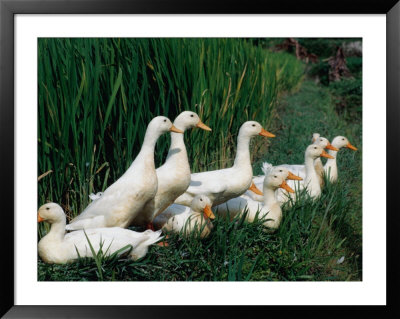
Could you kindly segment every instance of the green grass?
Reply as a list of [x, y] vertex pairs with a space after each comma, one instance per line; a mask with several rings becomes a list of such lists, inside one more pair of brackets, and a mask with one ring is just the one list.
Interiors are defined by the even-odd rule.
[[[194, 280], [219, 281], [293, 281], [362, 280], [361, 175], [362, 146], [361, 141], [361, 119], [354, 118], [351, 122], [344, 121], [335, 111], [335, 99], [330, 89], [306, 81], [298, 93], [285, 97], [277, 107], [273, 123], [274, 132], [277, 132], [277, 137], [271, 140], [271, 146], [261, 154], [256, 155], [260, 160], [254, 163], [254, 173], [259, 173], [262, 159], [275, 164], [304, 162], [304, 150], [310, 143], [311, 133], [318, 132], [329, 139], [339, 134], [348, 137], [352, 144], [358, 147], [360, 151], [341, 150], [338, 157], [339, 181], [335, 184], [327, 184], [319, 200], [315, 202], [303, 197], [292, 208], [284, 207], [284, 216], [280, 228], [274, 233], [264, 232], [261, 220], [251, 223], [245, 223], [241, 217], [231, 221], [218, 217], [213, 221], [214, 229], [208, 238], [201, 240], [194, 236], [187, 238], [172, 234], [168, 240], [170, 247], [152, 246], [144, 258], [135, 262], [123, 258], [105, 259], [101, 265], [103, 280], [168, 281]], [[38, 280], [99, 280], [98, 265], [94, 259], [83, 259], [68, 265], [47, 265], [39, 260]], [[343, 255], [345, 258], [342, 264], [336, 263]]]
[[[173, 120], [182, 110], [194, 110], [213, 131], [209, 133], [201, 130], [194, 130], [185, 134], [187, 148], [192, 170], [197, 171], [226, 167], [233, 162], [236, 135], [241, 124], [247, 120], [257, 120], [267, 128], [271, 122], [271, 112], [276, 104], [278, 95], [297, 88], [303, 77], [304, 65], [287, 53], [273, 53], [253, 45], [245, 39], [172, 39], [67, 38], [51, 39], [43, 38], [38, 41], [38, 176], [49, 173], [38, 181], [38, 206], [50, 200], [61, 204], [70, 219], [87, 207], [89, 194], [103, 190], [121, 176], [139, 152], [147, 124], [155, 116], [164, 115]], [[169, 146], [169, 135], [160, 138], [156, 148], [155, 160], [157, 167], [163, 163]]]

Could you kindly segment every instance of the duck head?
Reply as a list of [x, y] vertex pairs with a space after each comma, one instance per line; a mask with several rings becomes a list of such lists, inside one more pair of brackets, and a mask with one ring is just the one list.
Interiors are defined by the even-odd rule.
[[258, 135], [266, 137], [275, 137], [275, 135], [265, 130], [258, 122], [254, 121], [248, 121], [244, 123], [243, 123], [239, 131], [239, 136], [253, 137]]
[[324, 148], [316, 144], [311, 144], [313, 145], [310, 145], [306, 148], [305, 157], [315, 159], [319, 157], [324, 157], [333, 159], [334, 157], [325, 152]]
[[342, 136], [337, 136], [333, 139], [332, 144], [332, 145], [336, 147], [338, 149], [340, 149], [344, 147], [348, 148], [352, 150], [357, 151], [357, 148], [350, 143], [346, 137]]
[[212, 204], [210, 199], [205, 195], [198, 195], [193, 198], [191, 205], [191, 209], [195, 212], [200, 213], [202, 213], [205, 219], [214, 219], [215, 217], [211, 209]]
[[204, 124], [201, 120], [197, 113], [190, 111], [184, 111], [177, 116], [174, 121], [174, 126], [179, 129], [183, 131], [187, 129], [197, 127], [207, 131], [211, 131], [211, 128]]
[[61, 206], [55, 203], [46, 203], [39, 208], [38, 213], [38, 222], [46, 221], [47, 222], [51, 224], [54, 223], [65, 220], [65, 214]]
[[291, 193], [294, 193], [294, 190], [286, 183], [286, 179], [283, 175], [278, 173], [271, 170], [271, 172], [265, 177], [263, 187], [265, 188], [269, 188], [275, 190], [279, 188], [282, 188]]
[[338, 151], [339, 149], [335, 147], [331, 144], [327, 138], [323, 137], [321, 137], [319, 133], [314, 133], [313, 136], [312, 141], [313, 143], [322, 147], [326, 149], [329, 149], [334, 151]]
[[162, 116], [158, 116], [154, 118], [153, 118], [148, 125], [147, 131], [148, 130], [150, 130], [156, 132], [160, 135], [170, 131], [173, 132], [179, 133], [183, 133], [183, 131], [175, 127], [172, 123], [167, 117]]

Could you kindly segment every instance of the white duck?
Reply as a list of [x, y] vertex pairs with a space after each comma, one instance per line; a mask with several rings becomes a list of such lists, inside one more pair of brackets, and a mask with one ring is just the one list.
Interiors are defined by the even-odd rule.
[[171, 205], [167, 209], [154, 219], [154, 225], [156, 229], [162, 228], [164, 230], [179, 233], [181, 230], [185, 236], [189, 236], [191, 232], [197, 231], [197, 232], [201, 231], [200, 236], [202, 238], [207, 237], [210, 233], [213, 226], [209, 219], [214, 219], [215, 217], [211, 209], [211, 202], [207, 196], [203, 195], [197, 195], [193, 200], [190, 208], [186, 206], [175, 204]]
[[276, 136], [264, 130], [258, 122], [252, 121], [246, 121], [241, 127], [239, 131], [237, 143], [237, 151], [233, 166], [229, 168], [224, 169], [191, 174], [191, 180], [190, 185], [186, 192], [175, 200], [175, 203], [187, 206], [190, 206], [192, 201], [196, 195], [204, 194], [210, 199], [214, 206], [218, 205], [228, 200], [239, 196], [249, 189], [252, 183], [252, 168], [249, 149], [250, 139], [254, 136], [260, 135], [267, 137], [273, 137]]
[[[333, 150], [330, 150], [329, 153], [332, 157], [331, 159], [328, 159], [324, 167], [324, 171], [326, 175], [329, 178], [330, 182], [336, 182], [336, 181], [338, 177], [338, 172], [336, 159], [337, 157], [337, 151]], [[351, 144], [350, 143], [346, 137], [342, 136], [338, 136], [333, 139], [332, 144], [333, 146], [339, 150], [344, 147], [348, 148], [352, 150], [357, 151], [357, 148]]]
[[[314, 166], [315, 159], [321, 156], [328, 158], [333, 158], [332, 156], [325, 152], [323, 148], [317, 144], [313, 144], [306, 147], [305, 158], [305, 177], [303, 181], [288, 181], [289, 186], [299, 191], [305, 188], [309, 196], [314, 199], [320, 196], [321, 192], [321, 188], [318, 176]], [[283, 204], [289, 200], [289, 196], [280, 190], [277, 191], [278, 201]], [[290, 197], [294, 200], [296, 200], [296, 194], [290, 194]]]
[[[156, 196], [146, 203], [142, 210], [132, 222], [133, 225], [146, 225], [150, 228], [153, 228], [151, 222], [170, 205], [173, 204], [174, 200], [184, 193], [189, 186], [190, 182], [190, 168], [183, 134], [171, 132], [171, 145], [165, 163], [160, 167], [156, 171], [158, 182], [158, 187]], [[196, 113], [189, 111], [184, 111], [176, 118], [173, 125], [184, 133], [187, 129], [197, 127], [211, 132], [211, 129], [202, 122]]]
[[157, 178], [154, 161], [154, 151], [157, 140], [162, 134], [171, 131], [179, 133], [184, 133], [174, 127], [169, 119], [162, 116], [157, 116], [148, 125], [141, 150], [129, 168], [121, 177], [105, 190], [101, 196], [89, 204], [84, 211], [70, 222], [65, 229], [70, 230], [105, 227], [119, 227], [126, 228], [142, 209], [148, 201], [152, 199], [156, 195], [157, 189]]
[[[294, 174], [285, 167], [281, 166], [279, 166], [275, 167], [270, 164], [266, 162], [264, 162], [262, 168], [264, 175], [261, 175], [253, 177], [253, 182], [256, 187], [262, 189], [265, 177], [267, 175], [271, 172], [272, 168], [274, 171], [274, 173], [284, 177], [285, 179], [294, 180], [302, 180], [304, 179]], [[263, 195], [255, 194], [254, 192], [246, 191], [244, 195], [245, 195], [256, 201], [263, 202], [264, 198]]]
[[217, 214], [228, 215], [232, 218], [237, 215], [247, 212], [246, 221], [253, 222], [258, 212], [258, 218], [265, 217], [264, 225], [270, 229], [276, 229], [279, 227], [282, 217], [282, 211], [279, 203], [276, 198], [275, 193], [278, 188], [284, 189], [290, 193], [294, 193], [293, 189], [289, 187], [285, 180], [285, 174], [279, 173], [280, 168], [274, 167], [265, 177], [263, 183], [263, 191], [264, 195], [263, 202], [256, 201], [245, 195], [231, 199], [225, 203], [218, 205], [213, 209]]
[[[313, 144], [319, 145], [323, 148], [328, 149], [334, 151], [338, 151], [338, 149], [332, 145], [329, 141], [329, 140], [324, 137], [321, 137], [319, 133], [314, 133], [312, 139]], [[318, 178], [321, 187], [323, 187], [324, 183], [324, 177], [323, 179], [324, 172], [324, 168], [320, 157], [319, 157], [314, 160], [314, 165]], [[294, 165], [284, 164], [280, 166], [282, 166], [287, 168], [295, 174], [303, 178], [305, 178], [306, 174], [305, 169], [305, 165]]]
[[93, 255], [86, 237], [87, 236], [96, 254], [100, 249], [102, 242], [102, 252], [108, 256], [130, 244], [131, 248], [130, 247], [118, 253], [118, 255], [124, 255], [128, 254], [131, 259], [136, 260], [143, 257], [147, 254], [148, 247], [161, 239], [161, 231], [154, 232], [150, 230], [140, 233], [118, 227], [104, 228], [95, 228], [87, 230], [86, 233], [82, 230], [75, 231], [65, 234], [66, 218], [64, 211], [58, 204], [52, 203], [47, 203], [40, 207], [38, 213], [38, 222], [46, 221], [51, 224], [51, 230], [38, 242], [38, 253], [42, 260], [47, 263], [51, 263], [62, 264], [72, 262], [78, 258], [78, 250], [80, 257], [93, 257]]

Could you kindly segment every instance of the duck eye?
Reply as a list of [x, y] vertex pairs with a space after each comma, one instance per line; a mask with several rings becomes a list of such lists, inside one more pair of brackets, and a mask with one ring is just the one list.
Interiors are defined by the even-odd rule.
[[257, 125], [253, 124], [252, 126], [255, 127]]
[[315, 146], [314, 149], [317, 149]]
[[342, 138], [343, 141], [346, 139]]
[[201, 198], [200, 201], [203, 201]]
[[280, 172], [283, 172], [283, 170], [280, 170]]
[[166, 119], [164, 119], [164, 122], [166, 122]]
[[277, 178], [276, 174], [274, 177], [275, 178]]
[[46, 206], [46, 210], [49, 210], [51, 208], [47, 207]]
[[191, 116], [192, 117], [194, 117], [193, 113]]

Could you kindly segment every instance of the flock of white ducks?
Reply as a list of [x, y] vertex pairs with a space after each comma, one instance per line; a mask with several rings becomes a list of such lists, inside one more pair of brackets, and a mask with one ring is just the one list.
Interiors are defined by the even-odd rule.
[[[338, 175], [336, 162], [337, 152], [343, 147], [356, 150], [345, 137], [338, 136], [331, 143], [317, 134], [313, 134], [313, 144], [306, 148], [304, 165], [282, 165], [274, 167], [268, 163], [263, 164], [264, 176], [253, 177], [249, 146], [251, 138], [257, 136], [274, 137], [275, 135], [265, 130], [257, 121], [247, 121], [241, 126], [238, 134], [236, 156], [232, 167], [224, 169], [191, 174], [183, 134], [188, 129], [197, 127], [207, 131], [211, 131], [194, 112], [184, 111], [176, 118], [173, 124], [168, 118], [161, 116], [155, 117], [148, 125], [141, 150], [127, 171], [103, 192], [89, 195], [92, 201], [82, 212], [67, 225], [64, 211], [58, 204], [48, 203], [41, 206], [38, 212], [38, 222], [45, 221], [51, 224], [51, 230], [39, 241], [38, 248], [39, 255], [46, 263], [68, 263], [80, 257], [92, 257], [92, 251], [89, 246], [89, 241], [96, 254], [102, 248], [108, 255], [116, 252], [121, 255], [127, 255], [134, 260], [145, 256], [149, 246], [161, 240], [161, 229], [167, 232], [176, 232], [186, 236], [196, 231], [202, 238], [209, 235], [212, 230], [211, 220], [215, 218], [214, 214], [234, 216], [246, 212], [246, 218], [250, 223], [256, 216], [267, 217], [264, 226], [273, 230], [279, 227], [282, 216], [281, 205], [289, 199], [296, 200], [294, 189], [305, 189], [311, 197], [317, 198], [321, 192], [323, 174], [327, 174], [331, 181], [336, 181]], [[154, 153], [156, 142], [161, 135], [171, 131], [171, 144], [165, 164], [155, 170]], [[140, 233], [125, 228], [132, 226], [145, 226], [149, 229]], [[328, 161], [325, 165], [319, 160], [320, 156], [327, 157]], [[325, 153], [324, 148], [329, 149], [329, 154]]]

